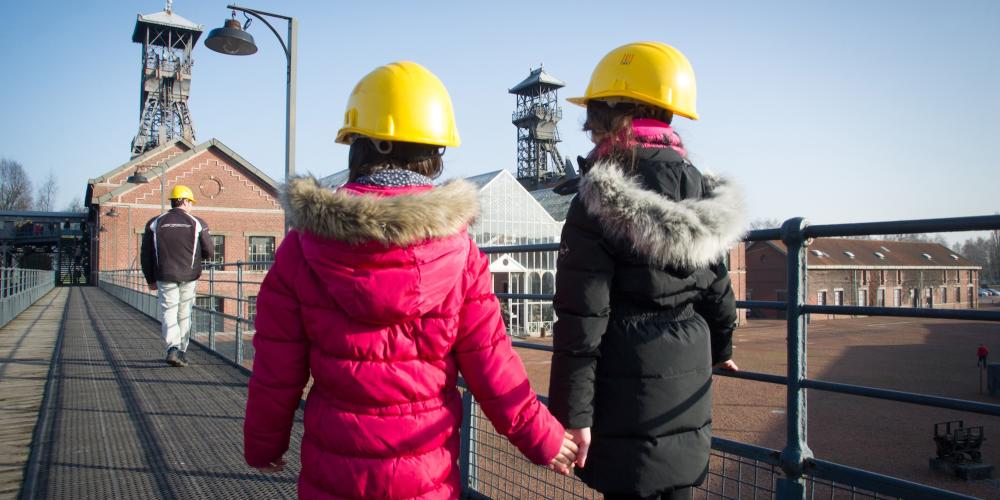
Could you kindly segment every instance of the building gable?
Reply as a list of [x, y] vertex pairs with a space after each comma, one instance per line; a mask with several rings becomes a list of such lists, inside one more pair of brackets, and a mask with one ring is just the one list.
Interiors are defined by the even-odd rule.
[[118, 181], [117, 186], [101, 194], [95, 189], [90, 201], [94, 204], [124, 204], [159, 205], [161, 201], [161, 176], [165, 175], [163, 179], [167, 191], [176, 184], [184, 184], [192, 189], [200, 206], [215, 206], [231, 208], [249, 208], [280, 209], [277, 183], [220, 142], [214, 139], [177, 155], [174, 149], [154, 150], [144, 156], [152, 156], [165, 159], [157, 163], [151, 161], [137, 163], [136, 167], [150, 181], [146, 184], [129, 184], [123, 180], [134, 172], [117, 172], [109, 178], [108, 185]]
[[137, 172], [155, 172], [165, 163], [195, 148], [193, 144], [183, 139], [179, 139], [162, 145], [130, 160], [99, 176], [88, 180], [88, 195], [85, 204], [99, 203], [99, 199], [113, 191], [121, 189], [126, 183], [127, 178]]

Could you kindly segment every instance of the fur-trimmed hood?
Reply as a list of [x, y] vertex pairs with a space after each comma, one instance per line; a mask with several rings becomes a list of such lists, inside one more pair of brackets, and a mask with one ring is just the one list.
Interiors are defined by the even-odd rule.
[[[441, 303], [464, 275], [463, 271], [472, 245], [466, 227], [477, 214], [478, 202], [475, 186], [465, 181], [453, 181], [437, 187], [419, 186], [380, 189], [351, 184], [335, 191], [320, 185], [313, 177], [294, 178], [288, 185], [283, 199], [291, 224], [299, 233], [286, 250], [298, 249], [298, 255], [288, 258], [305, 266], [321, 281], [324, 292], [310, 298], [315, 304], [331, 299], [355, 321], [371, 324], [390, 325], [423, 315]], [[282, 259], [283, 244], [275, 257]]]
[[643, 187], [639, 179], [626, 175], [618, 165], [606, 161], [595, 164], [581, 180], [579, 186], [581, 200], [588, 213], [598, 219], [605, 232], [611, 239], [628, 243], [640, 254], [649, 258], [654, 265], [686, 269], [703, 268], [722, 259], [731, 248], [740, 242], [745, 230], [744, 200], [741, 190], [726, 179], [702, 172], [706, 192], [704, 198], [676, 201]]
[[353, 244], [375, 241], [388, 245], [407, 246], [421, 241], [453, 235], [460, 232], [475, 220], [479, 211], [477, 190], [473, 184], [463, 180], [455, 180], [427, 190], [390, 196], [381, 196], [348, 191], [343, 189], [334, 191], [321, 185], [313, 176], [293, 178], [284, 189], [282, 201], [291, 226], [323, 237]]

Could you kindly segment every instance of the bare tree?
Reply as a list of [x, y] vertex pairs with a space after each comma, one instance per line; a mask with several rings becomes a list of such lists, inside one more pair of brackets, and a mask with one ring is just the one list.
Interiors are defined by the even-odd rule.
[[989, 235], [987, 239], [989, 262], [989, 272], [988, 276], [991, 284], [996, 284], [999, 279], [1000, 281], [1000, 230], [994, 230], [989, 232]]
[[876, 238], [878, 239], [893, 241], [926, 243], [936, 243], [947, 247], [949, 246], [946, 239], [940, 233], [905, 233], [907, 234], [883, 235]]
[[75, 196], [66, 206], [62, 211], [69, 212], [86, 212], [86, 208], [83, 203], [80, 196]]
[[750, 230], [767, 229], [781, 228], [783, 222], [775, 218], [761, 218], [750, 222], [749, 227]]
[[41, 211], [50, 211], [52, 210], [58, 188], [57, 180], [51, 169], [48, 175], [42, 185], [38, 189], [35, 204], [35, 209]]
[[980, 279], [983, 284], [993, 284], [1000, 280], [1000, 231], [996, 230], [987, 233], [985, 237], [970, 238], [961, 244], [958, 253], [982, 267], [982, 271]]
[[2, 158], [0, 162], [0, 210], [29, 210], [32, 205], [32, 189], [31, 182], [23, 167], [18, 161]]

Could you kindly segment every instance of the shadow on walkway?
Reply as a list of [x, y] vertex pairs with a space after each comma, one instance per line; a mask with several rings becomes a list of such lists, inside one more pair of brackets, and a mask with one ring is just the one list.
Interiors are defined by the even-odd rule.
[[248, 467], [242, 459], [242, 428], [247, 390], [247, 376], [231, 365], [192, 344], [187, 354], [192, 365], [181, 369], [166, 365], [158, 323], [97, 288], [74, 288], [67, 303], [61, 335], [50, 376], [48, 392], [39, 419], [32, 459], [25, 480], [24, 498], [295, 498], [302, 430], [300, 411], [286, 458], [288, 465], [283, 474], [263, 475]]

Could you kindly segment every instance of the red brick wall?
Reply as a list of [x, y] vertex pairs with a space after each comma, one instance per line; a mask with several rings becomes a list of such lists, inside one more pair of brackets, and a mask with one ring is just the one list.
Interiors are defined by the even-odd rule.
[[[280, 245], [284, 224], [284, 215], [275, 192], [271, 187], [256, 180], [218, 149], [211, 147], [168, 169], [165, 179], [167, 195], [175, 184], [184, 184], [191, 188], [197, 201], [192, 213], [205, 221], [212, 233], [225, 236], [225, 262], [247, 261], [249, 236], [274, 236], [276, 245]], [[96, 271], [139, 267], [139, 247], [144, 226], [149, 219], [161, 213], [161, 184], [156, 171], [146, 172], [151, 183], [139, 185], [99, 207], [98, 224], [106, 230], [99, 233]], [[109, 181], [120, 185], [131, 172], [117, 175]], [[113, 206], [119, 217], [108, 217], [106, 214]], [[164, 156], [176, 156], [177, 151], [169, 150], [160, 154]]]
[[[746, 258], [746, 243], [742, 242], [730, 251], [729, 273], [735, 297], [737, 301], [741, 301], [746, 300], [747, 279]], [[746, 323], [747, 317], [746, 309], [738, 309], [738, 324], [742, 325]]]
[[[747, 281], [746, 290], [747, 300], [775, 301], [784, 300], [786, 296], [779, 294], [787, 289], [786, 277], [787, 266], [785, 255], [766, 242], [754, 242], [747, 248], [745, 259]], [[782, 312], [770, 310], [757, 309], [752, 312], [752, 317], [765, 318], [779, 318], [784, 317]]]

